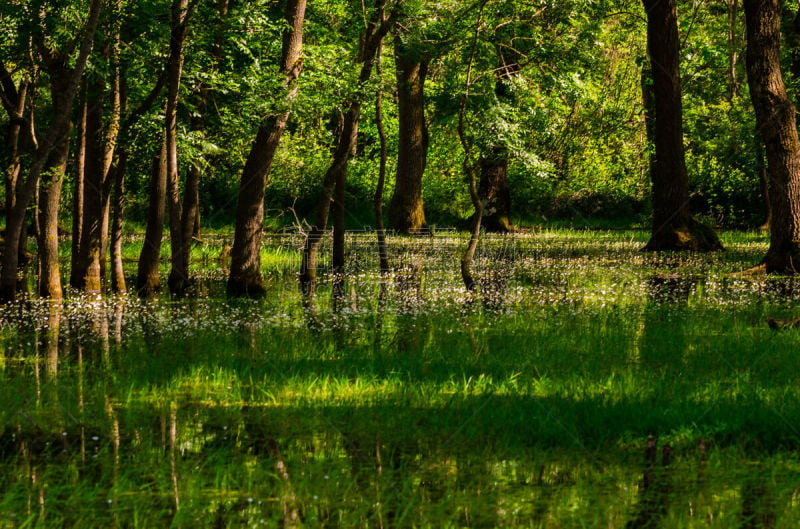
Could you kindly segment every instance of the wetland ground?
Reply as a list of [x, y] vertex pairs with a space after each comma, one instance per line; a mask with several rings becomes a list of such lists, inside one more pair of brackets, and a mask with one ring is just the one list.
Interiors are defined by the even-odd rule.
[[465, 292], [457, 268], [466, 237], [444, 231], [427, 238], [390, 238], [393, 274], [380, 278], [374, 236], [349, 235], [349, 266], [339, 298], [331, 300], [332, 278], [323, 275], [313, 307], [302, 301], [296, 279], [300, 241], [295, 235], [269, 237], [264, 248], [268, 293], [262, 300], [226, 299], [224, 262], [217, 260], [224, 237], [195, 248], [196, 297], [141, 300], [132, 295], [90, 300], [73, 293], [61, 304], [31, 298], [0, 308], [0, 527], [309, 527], [756, 528], [796, 528], [800, 522], [800, 329], [771, 329], [766, 320], [800, 318], [800, 283], [796, 279], [739, 276], [734, 273], [756, 264], [767, 248], [763, 234], [724, 233], [725, 253], [693, 254], [643, 254], [644, 231], [544, 231], [483, 239], [474, 265], [482, 287], [474, 299]]

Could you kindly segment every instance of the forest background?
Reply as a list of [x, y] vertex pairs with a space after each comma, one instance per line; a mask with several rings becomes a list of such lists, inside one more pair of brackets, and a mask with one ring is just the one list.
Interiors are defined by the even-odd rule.
[[[653, 84], [647, 50], [647, 18], [639, 1], [407, 1], [394, 4], [339, 1], [310, 2], [302, 29], [302, 52], [288, 77], [281, 42], [292, 26], [285, 13], [299, 2], [254, 1], [11, 1], [0, 6], [0, 69], [6, 113], [0, 119], [8, 139], [2, 152], [7, 198], [35, 160], [36, 146], [52, 141], [60, 110], [70, 127], [56, 159], [40, 160], [42, 176], [29, 207], [30, 230], [39, 232], [42, 214], [57, 217], [61, 233], [73, 233], [73, 287], [86, 288], [86, 252], [96, 251], [104, 261], [113, 209], [129, 231], [140, 231], [162, 195], [155, 192], [153, 172], [169, 173], [166, 192], [172, 232], [182, 231], [180, 210], [193, 212], [191, 235], [197, 236], [200, 224], [217, 228], [234, 224], [241, 175], [260, 125], [291, 108], [266, 186], [266, 229], [292, 226], [312, 217], [348, 111], [355, 100], [361, 105], [355, 140], [350, 149], [344, 202], [348, 229], [377, 225], [373, 200], [381, 173], [389, 174], [382, 195], [388, 207], [388, 227], [404, 232], [430, 226], [468, 227], [473, 211], [464, 159], [481, 169], [481, 193], [492, 193], [483, 223], [489, 230], [563, 221], [571, 225], [646, 225], [651, 211], [649, 170], [653, 152], [650, 104]], [[755, 228], [767, 221], [765, 161], [745, 78], [745, 23], [739, 0], [677, 1], [685, 142], [692, 211], [718, 227]], [[797, 5], [783, 6], [784, 59], [790, 94], [795, 94], [800, 68]], [[378, 11], [383, 23], [375, 75], [359, 76], [370, 28]], [[505, 164], [503, 189], [488, 191], [488, 176], [499, 159]], [[97, 244], [80, 245], [92, 214], [101, 220]], [[421, 191], [401, 183], [409, 173], [421, 178]], [[174, 148], [164, 136], [165, 120], [173, 120]], [[97, 26], [83, 60], [81, 55], [91, 24]], [[402, 208], [420, 211], [403, 221]], [[402, 192], [418, 203], [402, 206]], [[387, 168], [380, 170], [385, 147]]]

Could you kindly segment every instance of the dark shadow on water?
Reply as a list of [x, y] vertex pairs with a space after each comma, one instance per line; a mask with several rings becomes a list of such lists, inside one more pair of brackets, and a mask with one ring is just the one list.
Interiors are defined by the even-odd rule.
[[670, 499], [672, 474], [671, 469], [673, 457], [673, 448], [667, 444], [663, 447], [661, 457], [661, 465], [659, 466], [657, 461], [658, 449], [656, 438], [650, 437], [647, 442], [642, 480], [639, 485], [637, 512], [626, 525], [626, 529], [655, 529], [662, 526], [662, 522], [668, 510]]

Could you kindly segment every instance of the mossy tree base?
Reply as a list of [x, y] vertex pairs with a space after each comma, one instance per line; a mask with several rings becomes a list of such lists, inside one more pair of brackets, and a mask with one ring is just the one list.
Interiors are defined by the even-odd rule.
[[686, 222], [665, 226], [653, 233], [648, 243], [642, 250], [647, 251], [695, 251], [704, 252], [725, 250], [716, 232], [712, 228], [693, 219], [690, 219]]
[[794, 275], [800, 274], [800, 248], [795, 247], [784, 251], [769, 250], [761, 264], [767, 274]]
[[180, 298], [188, 295], [194, 284], [193, 280], [191, 278], [187, 278], [182, 274], [171, 272], [168, 281], [168, 287], [171, 294], [176, 297]]
[[265, 284], [261, 275], [257, 274], [244, 274], [237, 276], [231, 276], [227, 283], [227, 292], [229, 296], [236, 297], [261, 298], [266, 294]]
[[488, 217], [484, 216], [483, 221], [483, 226], [486, 232], [493, 233], [513, 233], [517, 231], [507, 216], [499, 216], [493, 215]]

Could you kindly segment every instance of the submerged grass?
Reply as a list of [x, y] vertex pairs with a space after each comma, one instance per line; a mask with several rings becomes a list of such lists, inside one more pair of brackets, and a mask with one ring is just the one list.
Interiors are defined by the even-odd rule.
[[[142, 301], [124, 296], [95, 302], [75, 296], [62, 305], [29, 299], [0, 311], [0, 527], [606, 527], [797, 527], [800, 515], [795, 506], [800, 489], [800, 388], [797, 366], [800, 330], [771, 331], [767, 317], [796, 318], [800, 302], [796, 279], [743, 278], [730, 274], [755, 264], [766, 248], [762, 234], [725, 233], [726, 253], [695, 255], [656, 255], [640, 253], [646, 233], [545, 230], [534, 234], [485, 238], [475, 261], [481, 292], [473, 301], [458, 281], [457, 261], [466, 239], [454, 234], [392, 240], [393, 275], [380, 282], [374, 241], [367, 235], [349, 235], [349, 268], [342, 298], [331, 299], [331, 278], [324, 277], [313, 309], [304, 308], [293, 278], [298, 263], [295, 237], [274, 238], [266, 244], [268, 296], [260, 301], [219, 298], [225, 265], [214, 258], [225, 241], [199, 250], [195, 263], [203, 295], [195, 299]], [[643, 456], [649, 439], [656, 439], [664, 455]]]

